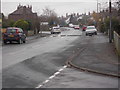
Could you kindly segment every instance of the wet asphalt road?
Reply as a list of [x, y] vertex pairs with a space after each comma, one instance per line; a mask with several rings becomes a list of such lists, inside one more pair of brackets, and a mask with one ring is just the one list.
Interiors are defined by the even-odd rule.
[[[71, 30], [66, 30], [61, 33], [61, 35], [52, 35], [48, 37], [45, 37], [38, 39], [33, 40], [33, 42], [28, 42], [25, 44], [20, 45], [18, 44], [10, 44], [3, 46], [2, 51], [3, 56], [2, 61], [3, 59], [2, 66], [3, 70], [2, 77], [2, 84], [3, 88], [33, 88], [40, 84], [41, 83], [47, 78], [57, 71], [60, 68], [64, 65], [65, 65], [66, 60], [73, 52], [74, 51], [68, 49], [74, 46], [74, 44], [73, 42], [77, 40], [81, 36], [82, 32], [78, 30], [70, 29]], [[71, 35], [71, 32], [73, 36], [65, 36], [67, 35]], [[61, 36], [62, 35], [64, 36]]]
[[[106, 38], [102, 38], [101, 41], [97, 41], [96, 38], [97, 37], [102, 36], [99, 34], [98, 36], [91, 37], [87, 37], [80, 31], [82, 30], [77, 30], [66, 28], [65, 29], [67, 30], [63, 31], [61, 32], [63, 33], [56, 35], [51, 35], [47, 37], [40, 38], [29, 41], [25, 44], [20, 45], [18, 44], [13, 44], [5, 45], [2, 49], [3, 59], [2, 57], [3, 62], [2, 63], [3, 67], [2, 80], [3, 88], [34, 88], [40, 85], [51, 76], [65, 65], [66, 60], [72, 55], [73, 55], [78, 48], [80, 49], [87, 46], [88, 43], [91, 42], [90, 38], [91, 39], [93, 40], [92, 42], [92, 43], [99, 42], [104, 42]], [[117, 85], [117, 81], [118, 82], [116, 78], [111, 79], [107, 78], [105, 83], [108, 82], [112, 81], [113, 79], [114, 83], [113, 86], [112, 85], [112, 83], [105, 84], [104, 87], [108, 88], [109, 87], [115, 87], [116, 89]], [[100, 86], [99, 84], [101, 83], [96, 84], [98, 85], [97, 87], [99, 88], [103, 83], [101, 81], [102, 84]], [[71, 72], [71, 70], [67, 70], [67, 74]], [[88, 82], [87, 81], [86, 79], [89, 77], [84, 78], [86, 81], [82, 81], [84, 82]], [[97, 80], [92, 82], [95, 82], [90, 85], [92, 85], [97, 82]], [[105, 76], [101, 77], [98, 77], [98, 80], [104, 77]], [[70, 77], [65, 78], [69, 81]], [[83, 73], [84, 74], [83, 76], [87, 75]], [[51, 86], [53, 89], [54, 85], [53, 84], [53, 87]], [[83, 79], [82, 76], [81, 79]], [[76, 57], [79, 58], [81, 57]], [[58, 86], [59, 88], [59, 83]], [[77, 87], [80, 88], [82, 87]], [[94, 40], [93, 39], [92, 38], [94, 38]]]

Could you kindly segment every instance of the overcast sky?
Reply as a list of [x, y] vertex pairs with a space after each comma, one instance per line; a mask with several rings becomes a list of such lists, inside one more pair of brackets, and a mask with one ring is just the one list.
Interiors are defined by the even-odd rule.
[[[32, 7], [33, 12], [37, 12], [39, 15], [42, 14], [42, 9], [46, 8], [44, 7], [49, 7], [50, 9], [54, 9], [55, 11], [59, 16], [64, 15], [66, 14], [64, 13], [84, 13], [89, 11], [93, 12], [91, 11], [96, 11], [97, 9], [97, 0], [6, 0], [2, 0], [2, 9], [1, 11], [6, 15], [7, 15], [17, 9], [17, 7], [19, 4], [20, 3], [22, 5], [32, 5], [33, 9]], [[98, 0], [100, 2], [98, 3], [103, 3], [102, 6], [103, 7], [107, 7], [108, 5], [108, 3], [105, 4], [105, 2], [107, 2], [110, 0]], [[111, 0], [114, 1], [116, 0]]]

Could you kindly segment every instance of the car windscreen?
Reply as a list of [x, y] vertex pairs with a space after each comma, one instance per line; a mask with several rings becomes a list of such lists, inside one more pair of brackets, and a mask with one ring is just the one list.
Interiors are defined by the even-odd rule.
[[55, 29], [60, 29], [58, 28], [52, 28]]
[[18, 29], [7, 29], [6, 33], [16, 33], [16, 30]]
[[95, 27], [87, 27], [87, 29], [95, 29]]

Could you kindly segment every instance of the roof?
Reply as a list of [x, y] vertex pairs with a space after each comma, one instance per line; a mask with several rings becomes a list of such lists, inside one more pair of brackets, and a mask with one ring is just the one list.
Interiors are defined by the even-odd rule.
[[31, 9], [26, 7], [27, 6], [22, 6], [18, 8], [17, 7], [17, 11], [16, 9], [13, 13], [10, 14], [33, 14], [32, 10]]

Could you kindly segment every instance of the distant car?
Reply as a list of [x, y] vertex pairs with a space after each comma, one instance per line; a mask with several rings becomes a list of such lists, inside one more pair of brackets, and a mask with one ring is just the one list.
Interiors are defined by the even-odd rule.
[[83, 26], [82, 29], [82, 31], [85, 31], [87, 27], [88, 26]]
[[94, 35], [92, 34], [97, 35], [97, 28], [96, 30], [95, 26], [87, 26], [86, 31], [85, 29], [86, 36], [89, 35]]
[[21, 28], [14, 27], [10, 27], [5, 30], [7, 31], [3, 33], [3, 41], [5, 45], [7, 42], [13, 43], [11, 42], [14, 41], [15, 41], [19, 43], [19, 44], [27, 42], [26, 41], [26, 36]]
[[80, 29], [79, 25], [74, 25], [74, 29]]
[[53, 27], [51, 31], [51, 34], [57, 34], [61, 33], [61, 32], [60, 28], [56, 26], [57, 27]]

